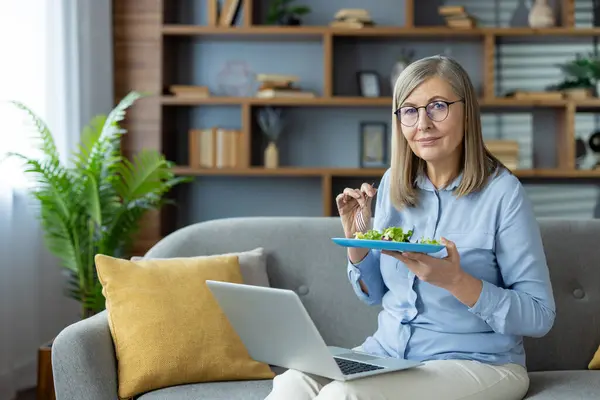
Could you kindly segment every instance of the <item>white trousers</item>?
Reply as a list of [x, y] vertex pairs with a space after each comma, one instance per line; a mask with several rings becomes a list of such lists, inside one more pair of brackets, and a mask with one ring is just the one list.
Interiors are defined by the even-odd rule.
[[368, 377], [347, 382], [335, 381], [307, 374], [294, 370], [289, 370], [274, 378], [272, 391], [265, 400], [414, 400], [522, 400], [528, 391], [529, 379], [526, 369], [516, 364], [509, 364], [498, 366], [465, 360], [436, 360], [424, 362], [424, 365], [411, 369]]

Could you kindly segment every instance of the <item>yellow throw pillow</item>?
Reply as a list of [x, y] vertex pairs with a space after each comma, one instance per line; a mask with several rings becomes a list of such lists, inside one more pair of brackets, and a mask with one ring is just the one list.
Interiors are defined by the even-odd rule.
[[267, 364], [255, 361], [249, 355], [243, 343], [226, 318], [206, 284], [206, 279], [239, 283], [243, 283], [237, 256], [180, 258], [133, 261], [98, 254], [94, 259], [106, 301], [109, 325], [116, 352], [118, 375], [118, 393], [121, 398], [128, 398], [152, 390], [182, 384], [215, 381], [263, 379], [273, 378], [274, 374]]
[[600, 346], [596, 351], [593, 357], [588, 366], [588, 369], [593, 370], [600, 370]]

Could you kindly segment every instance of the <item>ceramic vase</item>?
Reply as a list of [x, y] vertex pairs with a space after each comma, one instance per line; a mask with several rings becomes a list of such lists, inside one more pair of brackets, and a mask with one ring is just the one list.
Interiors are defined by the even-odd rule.
[[265, 168], [277, 168], [279, 164], [279, 158], [278, 149], [275, 143], [271, 141], [266, 148], [264, 154], [264, 158]]
[[535, 28], [544, 28], [551, 27], [555, 26], [555, 18], [553, 10], [551, 6], [549, 5], [547, 0], [534, 0], [529, 15], [528, 19], [530, 27]]
[[399, 76], [407, 66], [407, 63], [403, 61], [399, 61], [394, 64], [394, 65], [392, 69], [390, 77], [391, 91], [393, 94], [394, 90], [395, 84]]
[[232, 61], [228, 61], [223, 68], [218, 74], [217, 79], [220, 95], [234, 97], [243, 97], [252, 95], [254, 92], [255, 80], [254, 75], [247, 62], [234, 60]]

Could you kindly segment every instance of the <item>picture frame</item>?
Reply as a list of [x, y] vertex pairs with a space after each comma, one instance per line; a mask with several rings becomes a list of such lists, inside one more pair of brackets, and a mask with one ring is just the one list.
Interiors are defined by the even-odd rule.
[[359, 144], [360, 164], [360, 168], [383, 168], [388, 166], [388, 143], [387, 124], [383, 122], [362, 122], [360, 125]]
[[359, 71], [357, 74], [359, 92], [362, 97], [381, 97], [381, 89], [379, 75], [376, 71], [367, 70], [365, 71]]

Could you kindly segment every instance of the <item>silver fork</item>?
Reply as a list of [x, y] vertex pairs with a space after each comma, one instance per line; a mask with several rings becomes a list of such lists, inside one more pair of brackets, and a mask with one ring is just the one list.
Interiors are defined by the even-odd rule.
[[[366, 232], [368, 229], [370, 225], [370, 221], [367, 223], [363, 214], [364, 207], [362, 207], [356, 214], [355, 218], [355, 222], [358, 229], [358, 231]], [[375, 187], [375, 182], [371, 185], [374, 189]], [[366, 205], [366, 200], [365, 203]]]

